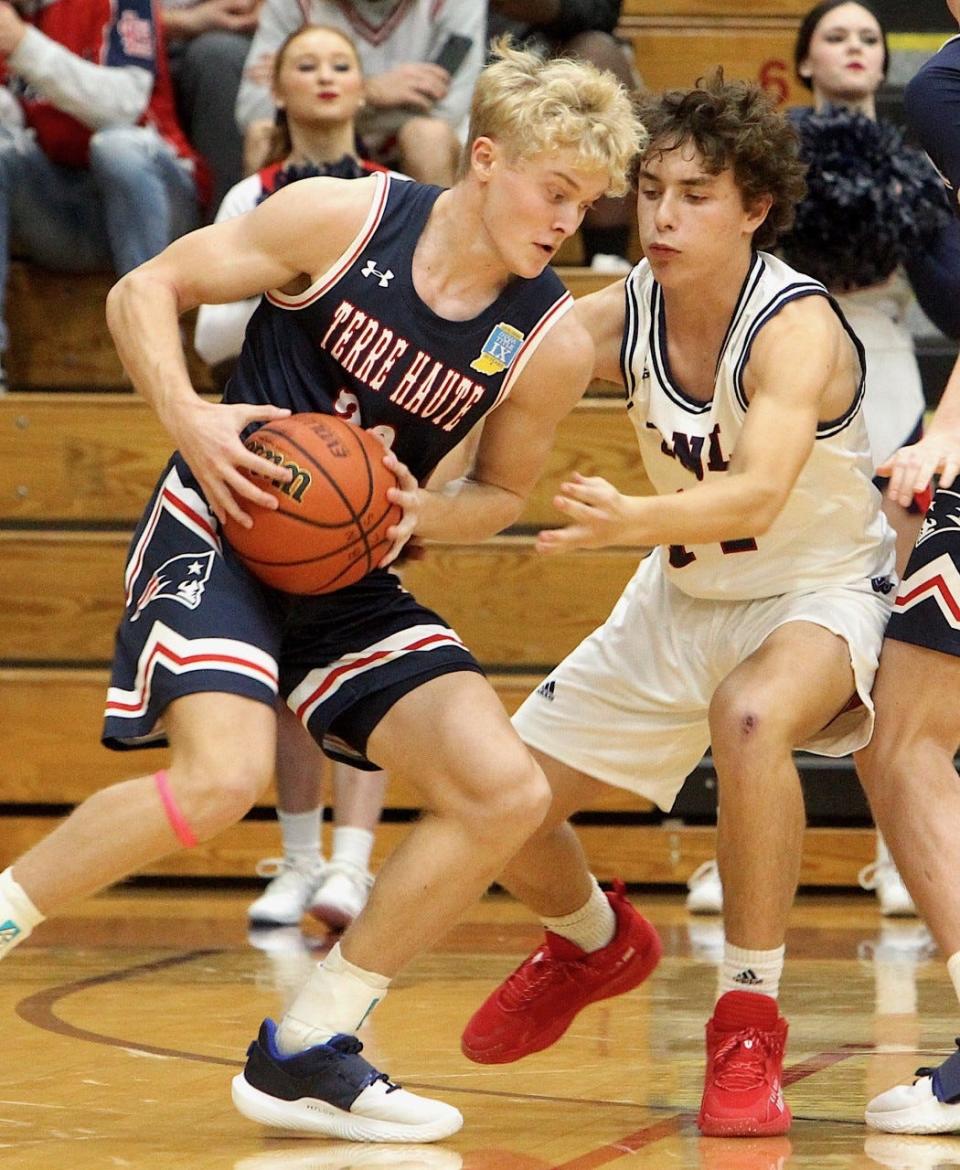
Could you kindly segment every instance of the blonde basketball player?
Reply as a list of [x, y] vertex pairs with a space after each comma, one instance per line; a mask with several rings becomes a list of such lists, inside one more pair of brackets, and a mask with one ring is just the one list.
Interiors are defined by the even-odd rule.
[[[539, 824], [550, 800], [546, 783], [504, 714], [501, 702], [454, 631], [405, 591], [383, 563], [355, 585], [318, 597], [266, 596], [218, 539], [224, 516], [250, 523], [243, 506], [270, 498], [238, 472], [243, 465], [276, 477], [276, 466], [245, 449], [238, 432], [290, 410], [348, 414], [386, 439], [402, 486], [390, 490], [405, 515], [389, 534], [397, 551], [408, 538], [478, 541], [514, 522], [544, 466], [557, 422], [577, 401], [591, 374], [592, 344], [549, 262], [596, 198], [622, 192], [642, 134], [628, 96], [614, 79], [579, 61], [549, 61], [504, 47], [476, 84], [469, 146], [458, 182], [449, 191], [381, 176], [354, 180], [307, 178], [278, 192], [249, 214], [193, 233], [124, 279], [108, 298], [108, 319], [125, 365], [179, 447], [133, 540], [127, 577], [130, 599], [121, 628], [104, 734], [112, 746], [138, 746], [166, 735], [173, 749], [169, 769], [97, 792], [0, 876], [0, 958], [46, 916], [180, 846], [208, 840], [246, 813], [270, 779], [275, 756], [277, 692], [330, 756], [362, 768], [380, 767], [420, 790], [424, 814], [381, 868], [368, 903], [277, 1024], [265, 1020], [233, 1085], [233, 1102], [246, 1117], [276, 1128], [356, 1141], [425, 1142], [450, 1136], [463, 1124], [458, 1109], [395, 1086], [363, 1057], [356, 1032], [403, 967], [445, 933]], [[190, 386], [176, 316], [196, 304], [234, 301], [270, 289], [254, 314], [223, 404], [204, 403]], [[484, 416], [473, 472], [437, 491], [420, 485]], [[203, 575], [203, 601], [193, 610], [143, 584], [173, 564]]]
[[787, 917], [798, 878], [805, 813], [793, 749], [839, 756], [866, 743], [873, 723], [870, 690], [892, 597], [893, 537], [880, 509], [862, 413], [862, 350], [823, 287], [762, 251], [790, 221], [802, 184], [793, 132], [757, 87], [714, 78], [687, 92], [671, 92], [640, 107], [651, 139], [639, 173], [638, 220], [645, 260], [623, 281], [578, 303], [596, 344], [599, 376], [624, 382], [630, 418], [657, 497], [628, 497], [602, 478], [574, 476], [555, 499], [569, 526], [539, 534], [539, 549], [547, 555], [612, 545], [652, 546], [605, 625], [584, 641], [522, 706], [514, 723], [549, 778], [555, 802], [544, 824], [500, 879], [545, 921], [546, 942], [475, 1014], [463, 1035], [464, 1052], [481, 1063], [513, 1061], [554, 1041], [584, 1005], [630, 988], [648, 973], [643, 930], [620, 891], [602, 895], [566, 818], [610, 784], [634, 791], [666, 809], [710, 743], [719, 780], [718, 860], [724, 886], [726, 945], [717, 1001], [706, 1030], [707, 1072], [698, 1125], [705, 1135], [783, 1134], [792, 1120], [780, 1086], [787, 1025], [777, 1006]]

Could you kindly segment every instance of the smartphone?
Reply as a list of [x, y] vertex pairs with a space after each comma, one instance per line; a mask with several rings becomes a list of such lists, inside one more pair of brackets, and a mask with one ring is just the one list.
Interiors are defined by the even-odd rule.
[[451, 34], [441, 47], [437, 55], [433, 59], [433, 63], [437, 64], [446, 70], [452, 77], [462, 64], [471, 48], [473, 43], [473, 38], [458, 34]]

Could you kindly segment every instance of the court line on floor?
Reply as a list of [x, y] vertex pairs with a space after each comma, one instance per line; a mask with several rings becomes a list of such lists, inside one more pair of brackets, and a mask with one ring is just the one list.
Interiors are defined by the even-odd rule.
[[[69, 1038], [156, 1056], [194, 1061], [233, 1068], [242, 1067], [244, 1061], [130, 1041], [75, 1026], [61, 1019], [55, 1009], [62, 1000], [75, 993], [95, 987], [169, 969], [225, 953], [218, 949], [202, 949], [147, 962], [41, 990], [20, 1001], [15, 1010], [21, 1018], [37, 1027]], [[678, 1111], [617, 1140], [556, 1166], [551, 1170], [594, 1170], [655, 1143], [678, 1134], [684, 1124], [696, 1116], [690, 1112]], [[575, 1098], [405, 1081], [412, 1088], [434, 1092], [455, 1092], [473, 1096], [518, 1098], [532, 1101], [555, 1102], [568, 1105], [654, 1109], [659, 1107], [630, 1102]], [[874, 1050], [874, 1044], [848, 1044], [834, 1050], [818, 1053], [784, 1069], [784, 1086], [788, 1087], [845, 1060]]]

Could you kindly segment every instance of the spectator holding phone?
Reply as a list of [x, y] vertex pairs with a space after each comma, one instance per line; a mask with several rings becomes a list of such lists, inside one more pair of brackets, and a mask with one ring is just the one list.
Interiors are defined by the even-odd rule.
[[365, 105], [358, 115], [358, 130], [365, 152], [381, 163], [387, 164], [422, 182], [450, 186], [454, 180], [471, 95], [484, 58], [486, 22], [485, 7], [474, 0], [412, 0], [265, 0], [238, 96], [236, 116], [245, 133], [245, 157], [248, 171], [260, 168], [272, 129], [273, 104], [270, 89], [272, 56], [287, 37], [307, 21], [341, 30], [356, 42], [365, 79]]
[[[615, 35], [622, 7], [622, 0], [489, 0], [489, 34], [491, 39], [506, 33], [547, 55], [577, 57], [614, 74], [628, 91], [639, 89], [640, 81], [629, 54]], [[627, 258], [633, 199], [629, 196], [602, 199], [586, 214], [580, 233], [587, 263], [595, 270], [615, 273], [629, 271], [631, 264]]]
[[179, 119], [191, 143], [209, 164], [212, 173], [213, 189], [210, 210], [214, 211], [230, 188], [242, 178], [243, 142], [233, 113], [245, 61], [258, 20], [260, 0], [162, 0], [158, 12], [162, 21]]

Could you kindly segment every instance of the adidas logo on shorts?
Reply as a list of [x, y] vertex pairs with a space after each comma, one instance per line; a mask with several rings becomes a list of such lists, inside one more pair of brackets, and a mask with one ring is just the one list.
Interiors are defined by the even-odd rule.
[[548, 679], [537, 688], [536, 693], [550, 702], [554, 701], [555, 695], [555, 680]]

